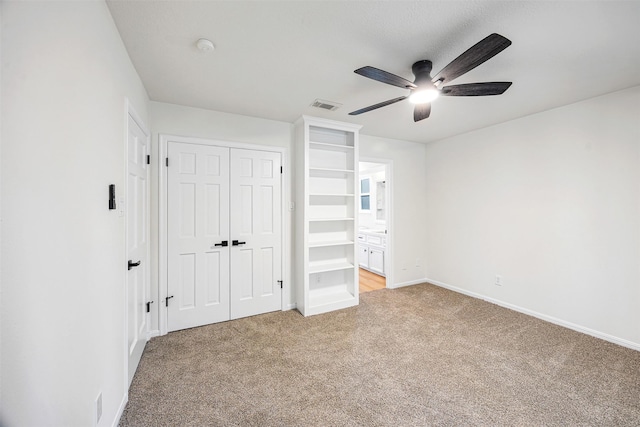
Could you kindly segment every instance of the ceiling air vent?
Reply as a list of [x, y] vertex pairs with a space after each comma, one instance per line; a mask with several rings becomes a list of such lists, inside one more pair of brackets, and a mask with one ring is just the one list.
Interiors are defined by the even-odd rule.
[[337, 103], [335, 102], [318, 99], [316, 99], [310, 106], [326, 110], [333, 111], [337, 110], [342, 104]]

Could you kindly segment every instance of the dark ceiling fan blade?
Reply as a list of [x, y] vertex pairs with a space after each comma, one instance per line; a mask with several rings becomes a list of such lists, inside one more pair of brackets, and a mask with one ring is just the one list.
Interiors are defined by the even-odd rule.
[[377, 109], [403, 100], [407, 98], [407, 96], [402, 96], [404, 97], [400, 97], [389, 100], [373, 105], [354, 111], [349, 113], [349, 115], [357, 115]]
[[511, 86], [512, 82], [483, 82], [481, 83], [476, 83], [446, 86], [441, 89], [441, 95], [446, 96], [480, 96], [499, 95], [503, 93]]
[[502, 51], [511, 45], [511, 41], [497, 33], [493, 33], [470, 48], [455, 59], [441, 70], [432, 80], [433, 82], [442, 81], [443, 83], [448, 82], [464, 74], [488, 60]]
[[356, 73], [374, 80], [396, 86], [402, 88], [416, 88], [417, 86], [413, 83], [403, 78], [380, 69], [374, 67], [366, 66], [353, 71]]
[[431, 109], [431, 105], [430, 103], [427, 103], [423, 104], [417, 104], [414, 109], [414, 122], [415, 122], [428, 118], [430, 114]]

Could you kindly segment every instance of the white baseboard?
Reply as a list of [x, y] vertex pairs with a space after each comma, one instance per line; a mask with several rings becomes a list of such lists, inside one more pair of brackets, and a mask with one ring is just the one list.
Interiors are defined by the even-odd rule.
[[151, 339], [152, 338], [160, 336], [160, 331], [158, 330], [151, 330], [153, 331], [148, 331], [147, 336], [147, 340]]
[[297, 304], [296, 303], [293, 303], [285, 305], [282, 311], [286, 311], [295, 309], [297, 308]]
[[402, 287], [419, 284], [423, 283], [428, 282], [428, 279], [424, 278], [423, 278], [415, 280], [409, 281], [393, 284], [387, 286], [388, 289], [396, 289]]
[[479, 299], [534, 317], [561, 326], [619, 345], [635, 350], [640, 351], [640, 344], [602, 332], [598, 331], [541, 313], [477, 293], [473, 292], [435, 280], [425, 279], [425, 281], [440, 287], [475, 298]]
[[128, 393], [129, 392], [125, 393], [122, 400], [117, 412], [113, 424], [112, 422], [112, 427], [118, 427], [121, 417], [123, 414], [125, 408], [128, 401]]

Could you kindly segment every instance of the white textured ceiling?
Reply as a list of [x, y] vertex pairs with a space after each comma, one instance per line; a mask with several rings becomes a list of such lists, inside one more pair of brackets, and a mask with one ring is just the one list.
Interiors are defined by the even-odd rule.
[[[132, 1], [112, 0], [107, 2], [130, 56], [152, 100], [289, 122], [304, 114], [361, 124], [363, 134], [420, 142], [428, 142], [640, 84], [640, 1], [203, 1]], [[409, 91], [361, 77], [352, 71], [367, 64], [412, 80], [411, 64], [425, 58], [433, 62], [433, 75], [469, 47], [495, 31], [510, 39], [514, 44], [484, 64], [455, 80], [453, 84], [487, 81], [513, 81], [511, 88], [503, 96], [468, 98], [444, 96], [433, 102], [431, 117], [414, 124], [411, 104], [405, 101], [357, 116], [349, 116], [348, 112], [405, 94]], [[309, 106], [317, 98], [344, 104], [334, 113]], [[194, 47], [197, 38], [208, 38], [217, 46], [214, 52], [206, 54]]]

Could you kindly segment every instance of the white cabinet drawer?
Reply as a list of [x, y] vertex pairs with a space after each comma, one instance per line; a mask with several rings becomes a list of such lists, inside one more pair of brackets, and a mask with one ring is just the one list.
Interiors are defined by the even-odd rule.
[[368, 235], [367, 237], [367, 241], [368, 243], [373, 245], [382, 246], [384, 243], [384, 238], [383, 236], [375, 235]]

